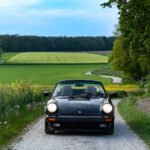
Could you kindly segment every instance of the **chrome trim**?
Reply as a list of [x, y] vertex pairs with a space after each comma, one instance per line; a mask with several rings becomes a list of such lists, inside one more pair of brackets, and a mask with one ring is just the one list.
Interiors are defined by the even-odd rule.
[[90, 119], [88, 118], [92, 119], [96, 119], [94, 118], [98, 119], [99, 118], [100, 119], [104, 117], [100, 116], [58, 116], [58, 118], [68, 118], [81, 119]]
[[45, 115], [45, 118], [56, 118], [56, 116], [53, 116]]

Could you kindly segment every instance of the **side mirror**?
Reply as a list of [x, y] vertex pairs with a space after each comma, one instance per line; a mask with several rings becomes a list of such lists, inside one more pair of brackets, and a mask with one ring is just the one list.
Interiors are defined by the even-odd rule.
[[110, 92], [109, 96], [110, 98], [115, 97], [117, 97], [117, 93], [115, 92]]
[[44, 96], [47, 97], [49, 97], [53, 94], [50, 92], [44, 92]]

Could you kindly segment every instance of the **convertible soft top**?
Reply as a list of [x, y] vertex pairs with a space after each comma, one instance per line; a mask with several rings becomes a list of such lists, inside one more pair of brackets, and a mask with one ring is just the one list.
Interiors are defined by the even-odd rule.
[[58, 83], [62, 84], [60, 83], [64, 84], [68, 84], [81, 83], [85, 83], [89, 84], [87, 83], [92, 84], [99, 84], [103, 85], [100, 81], [92, 80], [64, 80], [56, 82]]

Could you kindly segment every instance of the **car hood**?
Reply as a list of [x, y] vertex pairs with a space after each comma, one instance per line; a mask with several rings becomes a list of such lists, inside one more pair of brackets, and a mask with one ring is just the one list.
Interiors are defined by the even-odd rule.
[[102, 114], [102, 112], [100, 110], [100, 106], [102, 105], [104, 98], [94, 99], [85, 100], [79, 99], [81, 100], [77, 99], [70, 100], [68, 99], [61, 99], [55, 98], [58, 108], [58, 115], [64, 116], [68, 115], [66, 116], [82, 116], [80, 115], [85, 116], [96, 116]]

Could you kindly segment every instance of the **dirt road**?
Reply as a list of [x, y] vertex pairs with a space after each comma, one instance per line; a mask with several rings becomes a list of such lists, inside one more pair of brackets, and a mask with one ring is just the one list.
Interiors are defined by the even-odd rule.
[[[145, 145], [141, 139], [139, 139], [137, 135], [132, 131], [128, 127], [125, 122], [116, 109], [115, 116], [116, 116], [115, 123], [115, 130], [114, 135], [110, 135], [83, 133], [57, 133], [53, 135], [46, 135], [44, 132], [44, 118], [39, 119], [34, 125], [30, 127], [28, 131], [18, 140], [8, 147], [12, 150], [148, 150], [147, 146]], [[114, 100], [113, 102], [116, 107], [119, 101], [120, 100]]]
[[117, 84], [121, 84], [122, 82], [122, 78], [113, 76], [105, 75], [98, 75], [92, 74], [91, 70], [90, 72], [86, 72], [85, 75], [91, 75], [100, 76], [106, 78], [110, 78], [112, 81], [112, 83]]

